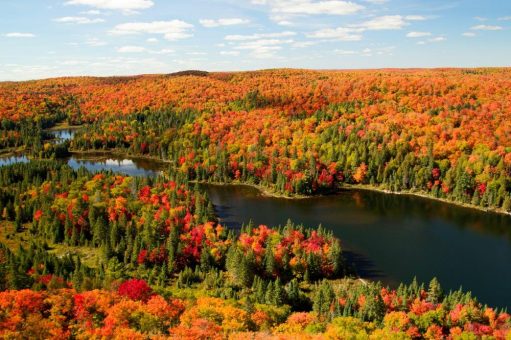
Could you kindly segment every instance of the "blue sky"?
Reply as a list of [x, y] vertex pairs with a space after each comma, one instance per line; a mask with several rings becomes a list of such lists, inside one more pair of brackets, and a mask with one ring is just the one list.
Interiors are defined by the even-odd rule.
[[400, 67], [437, 67], [510, 66], [511, 54], [511, 1], [503, 0], [227, 0], [1, 0], [0, 7], [0, 80], [21, 80], [70, 75], [122, 75], [148, 73], [165, 73], [188, 69], [197, 69], [213, 71], [247, 70], [282, 67], [328, 69]]

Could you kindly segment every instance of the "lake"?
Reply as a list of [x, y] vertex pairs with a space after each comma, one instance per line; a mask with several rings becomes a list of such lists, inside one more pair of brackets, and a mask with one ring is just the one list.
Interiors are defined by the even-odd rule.
[[347, 190], [335, 195], [295, 200], [262, 196], [257, 189], [247, 186], [227, 186], [207, 185], [207, 190], [218, 214], [224, 223], [231, 227], [236, 227], [251, 220], [256, 224], [283, 225], [289, 219], [296, 223], [311, 227], [321, 224], [341, 239], [347, 258], [354, 262], [360, 275], [365, 278], [380, 280], [394, 287], [399, 281], [410, 282], [415, 275], [419, 281], [428, 282], [436, 275], [445, 289], [456, 289], [460, 287], [473, 292], [482, 302], [501, 307], [511, 306], [511, 217], [457, 206], [424, 198], [407, 195], [398, 195], [362, 190]]
[[[419, 281], [428, 282], [436, 275], [445, 289], [456, 289], [460, 287], [471, 291], [484, 303], [501, 307], [511, 307], [511, 216], [489, 213], [414, 196], [388, 194], [363, 190], [347, 190], [335, 195], [295, 200], [262, 196], [256, 188], [242, 185], [204, 185], [223, 224], [235, 228], [252, 220], [257, 224], [282, 225], [289, 219], [298, 224], [314, 227], [320, 224], [334, 232], [341, 240], [346, 257], [354, 264], [362, 277], [381, 281], [392, 286], [401, 281], [410, 282], [415, 275]], [[65, 160], [73, 168], [84, 167], [92, 171], [106, 170], [134, 176], [156, 176], [165, 168], [165, 163], [141, 158], [126, 158], [109, 155], [88, 153], [82, 155], [76, 154]], [[0, 159], [0, 166], [17, 162], [29, 162], [25, 156]]]

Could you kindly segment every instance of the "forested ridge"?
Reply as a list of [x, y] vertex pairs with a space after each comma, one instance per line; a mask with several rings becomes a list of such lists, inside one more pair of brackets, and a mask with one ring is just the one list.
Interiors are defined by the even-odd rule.
[[[326, 227], [301, 226], [289, 221], [285, 226], [245, 225], [239, 231], [226, 228], [216, 217], [214, 207], [198, 182], [251, 183], [283, 196], [303, 196], [334, 193], [345, 186], [358, 185], [399, 192], [412, 192], [502, 212], [511, 212], [511, 69], [440, 69], [424, 70], [328, 71], [283, 70], [231, 73], [182, 72], [176, 74], [102, 78], [62, 78], [16, 83], [0, 83], [0, 147], [5, 155], [23, 151], [33, 161], [0, 167], [0, 336], [7, 338], [189, 338], [194, 339], [239, 338], [403, 338], [460, 339], [483, 338], [510, 339], [511, 319], [508, 312], [483, 305], [466, 290], [444, 291], [436, 279], [425, 285], [415, 281], [392, 288], [358, 279], [355, 268], [343, 257], [342, 244]], [[162, 175], [151, 178], [72, 169], [58, 158], [74, 152], [102, 151], [162, 159], [168, 164]], [[71, 140], [58, 143], [48, 129], [65, 126], [80, 126]]]
[[436, 70], [320, 71], [277, 70], [239, 73], [213, 73], [200, 75], [148, 76], [105, 78], [62, 78], [20, 83], [4, 83], [0, 85], [0, 114], [2, 118], [2, 142], [4, 146], [31, 145], [30, 151], [37, 155], [64, 154], [66, 150], [58, 150], [33, 131], [62, 121], [86, 125], [70, 145], [71, 150], [116, 149], [135, 155], [147, 155], [173, 161], [189, 178], [220, 182], [236, 181], [259, 184], [284, 195], [305, 195], [334, 191], [344, 184], [364, 184], [386, 190], [418, 192], [453, 201], [503, 211], [511, 211], [510, 184], [511, 148], [510, 69], [440, 69]]

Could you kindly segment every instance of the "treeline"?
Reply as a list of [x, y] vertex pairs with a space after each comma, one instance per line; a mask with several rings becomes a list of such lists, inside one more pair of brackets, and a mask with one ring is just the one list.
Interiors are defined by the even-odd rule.
[[[247, 118], [239, 117], [224, 123], [211, 121], [208, 114], [189, 111], [182, 112], [170, 109], [130, 115], [123, 118], [107, 119], [85, 128], [71, 143], [71, 147], [79, 150], [100, 149], [119, 149], [131, 154], [151, 156], [173, 161], [174, 167], [192, 179], [203, 181], [228, 182], [235, 181], [260, 184], [271, 188], [278, 193], [308, 195], [336, 191], [345, 184], [365, 184], [396, 192], [405, 191], [426, 193], [432, 196], [483, 207], [511, 211], [511, 195], [510, 166], [500, 154], [483, 145], [472, 147], [466, 145], [455, 162], [435, 156], [433, 140], [428, 143], [424, 154], [418, 154], [414, 147], [414, 136], [397, 127], [387, 134], [366, 130], [364, 119], [351, 126], [343, 117], [350, 115], [356, 116], [366, 106], [361, 102], [332, 105], [328, 110], [321, 110], [304, 120], [294, 121], [297, 125], [293, 133], [302, 137], [289, 139], [274, 134], [279, 122], [272, 124], [265, 120], [260, 128], [254, 123], [257, 133], [253, 138], [254, 144], [243, 142], [244, 134], [249, 133], [240, 126], [247, 124]], [[403, 141], [392, 142], [396, 133], [406, 136]], [[256, 110], [244, 113], [256, 119], [261, 113]], [[307, 134], [304, 124], [316, 132]]]
[[[388, 190], [418, 192], [458, 202], [507, 212], [511, 211], [511, 159], [508, 92], [511, 86], [507, 69], [476, 70], [451, 70], [323, 72], [284, 70], [238, 73], [185, 74], [179, 77], [151, 76], [116, 78], [69, 78], [19, 84], [3, 84], [0, 100], [4, 147], [24, 145], [37, 157], [57, 157], [66, 154], [67, 145], [46, 143], [40, 131], [54, 122], [65, 119], [74, 124], [91, 123], [69, 146], [72, 150], [119, 149], [131, 154], [151, 156], [169, 160], [189, 178], [221, 182], [237, 181], [260, 184], [286, 195], [308, 195], [335, 191], [344, 184], [365, 184]], [[26, 121], [37, 122], [22, 129], [16, 127]]]

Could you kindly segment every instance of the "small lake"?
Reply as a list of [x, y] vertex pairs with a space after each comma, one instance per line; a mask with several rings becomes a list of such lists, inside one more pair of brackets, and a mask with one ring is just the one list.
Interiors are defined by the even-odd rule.
[[[362, 190], [343, 191], [336, 195], [293, 200], [263, 196], [256, 188], [240, 185], [223, 186], [203, 185], [214, 205], [217, 213], [225, 225], [235, 228], [252, 220], [255, 224], [282, 225], [289, 219], [296, 223], [311, 227], [321, 224], [341, 239], [345, 256], [354, 263], [361, 277], [382, 281], [392, 286], [401, 281], [410, 282], [415, 275], [419, 281], [427, 282], [436, 276], [446, 290], [462, 287], [473, 292], [482, 302], [494, 306], [511, 307], [511, 216], [488, 213], [423, 198], [406, 195], [393, 195]], [[165, 163], [142, 158], [117, 157], [112, 155], [87, 153], [74, 155], [64, 161], [74, 168], [84, 167], [92, 171], [109, 170], [118, 173], [136, 176], [156, 176], [166, 167]], [[20, 162], [30, 162], [25, 156], [0, 159], [0, 166]]]
[[159, 175], [165, 167], [165, 163], [154, 160], [143, 158], [132, 158], [118, 157], [114, 155], [88, 153], [86, 154], [73, 154], [73, 156], [66, 159], [68, 165], [75, 169], [82, 167], [84, 167], [90, 171], [95, 172], [104, 170], [131, 176], [147, 176], [154, 177]]
[[[77, 169], [83, 167], [92, 172], [105, 171], [110, 171], [121, 174], [132, 176], [147, 176], [154, 177], [159, 175], [165, 167], [165, 163], [143, 158], [132, 158], [118, 157], [114, 155], [101, 153], [89, 153], [85, 154], [74, 154], [70, 157], [68, 157], [60, 160], [66, 163], [72, 168]], [[26, 163], [30, 162], [30, 159], [22, 155], [14, 156], [0, 158], [0, 166], [3, 166], [18, 163]]]
[[494, 306], [511, 307], [511, 217], [494, 213], [487, 213], [410, 195], [395, 195], [363, 190], [347, 190], [335, 195], [296, 200], [262, 196], [257, 189], [247, 186], [227, 186], [207, 185], [206, 188], [218, 214], [224, 224], [235, 228], [252, 220], [255, 224], [284, 225], [289, 218], [296, 223], [312, 227], [322, 224], [342, 240], [343, 249], [348, 259], [354, 262], [360, 275], [367, 278], [381, 281], [395, 287], [400, 281], [409, 282], [416, 276], [419, 281], [427, 283], [436, 276], [446, 290], [462, 287], [469, 290], [483, 302]]

